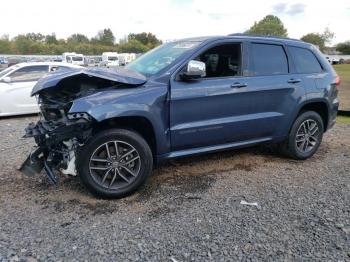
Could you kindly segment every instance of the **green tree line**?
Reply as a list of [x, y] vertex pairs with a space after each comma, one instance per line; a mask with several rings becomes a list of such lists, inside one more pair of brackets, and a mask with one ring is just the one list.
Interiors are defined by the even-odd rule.
[[[282, 37], [288, 37], [288, 33], [283, 23], [277, 16], [272, 15], [268, 15], [261, 20], [257, 22], [245, 32], [246, 34], [257, 35], [275, 36]], [[325, 29], [322, 33], [313, 32], [305, 35], [299, 39], [304, 41], [318, 46], [321, 51], [324, 52], [330, 49], [329, 45], [334, 37], [334, 33], [330, 31], [329, 27]], [[350, 41], [345, 41], [347, 42], [337, 44], [334, 49], [344, 54], [350, 54]]]
[[[0, 38], [0, 54], [31, 54], [59, 55], [66, 51], [73, 52], [82, 53], [86, 55], [100, 55], [101, 53], [109, 51], [122, 52], [143, 53], [163, 43], [154, 34], [145, 32], [136, 34], [131, 33], [117, 43], [114, 35], [110, 28], [99, 31], [95, 37], [89, 38], [82, 34], [77, 33], [70, 36], [66, 39], [57, 39], [55, 34], [45, 35], [38, 33], [30, 33], [19, 35], [11, 39], [5, 35]], [[267, 15], [261, 20], [253, 24], [244, 34], [272, 36], [288, 37], [288, 32], [280, 18], [274, 15]], [[332, 49], [334, 49], [344, 54], [350, 54], [350, 40], [339, 44], [332, 48], [328, 46], [334, 37], [334, 33], [327, 27], [322, 33], [312, 32], [301, 37], [301, 40], [311, 43], [319, 47], [322, 52]]]
[[83, 34], [77, 33], [70, 36], [66, 39], [57, 39], [56, 34], [45, 35], [38, 33], [30, 33], [18, 35], [11, 39], [6, 34], [0, 38], [0, 54], [38, 55], [60, 55], [64, 52], [74, 52], [81, 53], [85, 55], [100, 55], [101, 53], [110, 51], [122, 53], [126, 52], [139, 53], [145, 52], [163, 43], [154, 34], [145, 32], [136, 34], [132, 33], [117, 43], [113, 32], [109, 28], [99, 31], [95, 37], [89, 38]]

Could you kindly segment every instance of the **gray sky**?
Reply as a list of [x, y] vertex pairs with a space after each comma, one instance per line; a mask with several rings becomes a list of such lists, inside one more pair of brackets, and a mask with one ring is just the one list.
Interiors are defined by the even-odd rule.
[[56, 33], [59, 38], [65, 38], [71, 34], [79, 32], [91, 37], [96, 35], [98, 30], [110, 27], [118, 40], [131, 32], [137, 33], [143, 31], [155, 33], [161, 40], [169, 40], [202, 35], [225, 35], [230, 33], [246, 31], [255, 21], [262, 19], [267, 14], [278, 15], [288, 30], [289, 37], [298, 38], [309, 32], [322, 32], [327, 25], [336, 34], [333, 43], [350, 40], [350, 0], [322, 1], [318, 0], [288, 1], [263, 0], [259, 1], [246, 0], [242, 1], [228, 0], [155, 0], [140, 1], [132, 0], [61, 0], [57, 1], [39, 0], [13, 0], [9, 1], [1, 1], [0, 30], [0, 35], [8, 34], [12, 37], [20, 33], [35, 32], [40, 32], [44, 34]]

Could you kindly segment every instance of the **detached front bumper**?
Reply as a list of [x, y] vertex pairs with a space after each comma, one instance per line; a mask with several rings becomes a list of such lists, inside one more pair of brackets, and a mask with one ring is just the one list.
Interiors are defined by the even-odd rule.
[[68, 169], [69, 162], [75, 160], [76, 149], [83, 144], [91, 135], [91, 120], [84, 118], [77, 118], [73, 119], [68, 119], [57, 121], [51, 121], [41, 120], [36, 123], [30, 123], [25, 130], [25, 134], [24, 137], [28, 138], [33, 137], [37, 145], [35, 149], [30, 154], [21, 166], [20, 171], [26, 175], [31, 176], [40, 173], [44, 169], [50, 181], [56, 184], [57, 181], [54, 170], [60, 171]]
[[32, 152], [30, 154], [27, 158], [22, 164], [19, 170], [24, 174], [28, 176], [33, 176], [40, 173], [42, 170], [44, 168], [47, 175], [49, 179], [53, 184], [57, 184], [57, 179], [52, 169], [48, 163], [46, 159], [42, 154], [43, 152], [41, 147], [37, 148]]

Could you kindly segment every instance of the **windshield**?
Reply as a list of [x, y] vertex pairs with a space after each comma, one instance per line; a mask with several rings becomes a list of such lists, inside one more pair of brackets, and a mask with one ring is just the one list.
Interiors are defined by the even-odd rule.
[[17, 66], [14, 66], [7, 68], [4, 70], [0, 72], [0, 78], [1, 78], [7, 74], [8, 73], [12, 71], [16, 68], [17, 68]]
[[170, 64], [181, 55], [187, 51], [192, 49], [202, 42], [199, 41], [183, 41], [179, 42], [166, 43], [148, 52], [132, 62], [126, 66], [127, 68], [138, 72], [147, 76], [155, 74]]
[[118, 59], [118, 57], [108, 57], [108, 60], [111, 61], [117, 61]]

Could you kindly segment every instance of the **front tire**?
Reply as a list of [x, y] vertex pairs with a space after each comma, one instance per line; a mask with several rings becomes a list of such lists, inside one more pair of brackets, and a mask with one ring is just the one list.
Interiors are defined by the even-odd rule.
[[312, 156], [317, 150], [321, 143], [323, 137], [324, 129], [323, 121], [320, 115], [313, 111], [307, 111], [300, 114], [295, 121], [291, 129], [288, 137], [282, 145], [282, 152], [293, 159], [302, 160], [306, 159]]
[[100, 197], [107, 198], [120, 198], [131, 194], [137, 190], [145, 181], [152, 171], [153, 161], [152, 153], [150, 148], [146, 141], [137, 133], [129, 130], [121, 129], [109, 129], [101, 132], [91, 138], [81, 149], [78, 153], [77, 162], [77, 167], [78, 173], [82, 182], [90, 192]]

